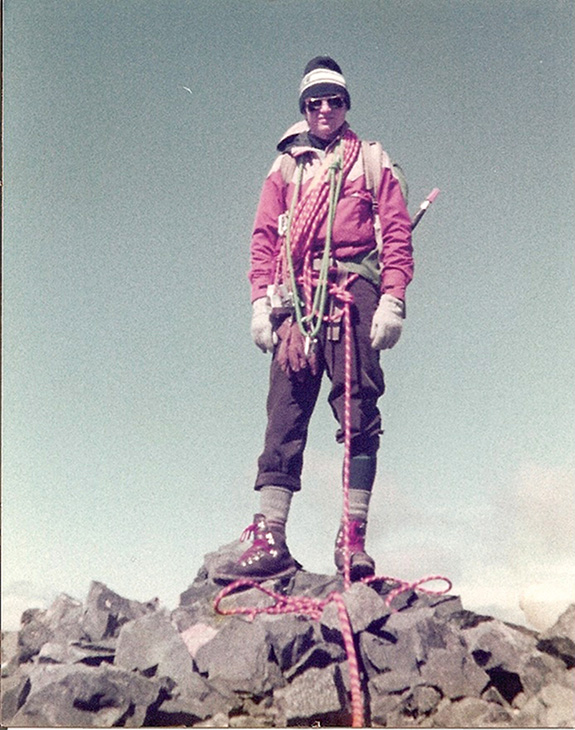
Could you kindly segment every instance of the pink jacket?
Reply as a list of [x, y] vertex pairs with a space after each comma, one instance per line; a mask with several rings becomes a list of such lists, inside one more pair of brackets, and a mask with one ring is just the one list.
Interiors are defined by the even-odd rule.
[[[398, 181], [384, 161], [378, 199], [379, 212], [382, 228], [383, 248], [380, 254], [381, 273], [380, 278], [381, 291], [404, 300], [406, 288], [413, 276], [413, 262], [411, 240], [411, 222]], [[289, 209], [294, 190], [295, 178], [286, 185], [280, 165], [282, 155], [278, 155], [264, 182], [256, 214], [251, 244], [251, 265], [249, 274], [252, 301], [266, 295], [267, 286], [274, 281], [275, 265], [281, 242], [278, 232], [278, 217]], [[373, 227], [371, 194], [366, 187], [361, 153], [343, 183], [332, 230], [332, 253], [339, 260], [364, 254], [377, 247]], [[323, 153], [312, 146], [289, 146], [289, 154], [296, 158], [305, 153], [310, 158], [303, 169], [302, 194], [306, 190], [323, 158]], [[278, 145], [279, 150], [298, 132], [307, 128], [301, 122], [288, 130]], [[322, 252], [325, 241], [326, 227], [325, 220], [317, 236], [318, 251]]]

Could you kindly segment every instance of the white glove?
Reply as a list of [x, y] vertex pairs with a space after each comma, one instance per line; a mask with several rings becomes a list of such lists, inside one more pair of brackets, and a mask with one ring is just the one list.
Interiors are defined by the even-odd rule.
[[256, 299], [253, 303], [252, 308], [253, 308], [251, 324], [251, 335], [254, 342], [264, 353], [273, 351], [274, 342], [274, 338], [270, 316], [272, 308], [268, 296]]
[[404, 311], [404, 302], [388, 294], [383, 294], [373, 317], [370, 335], [372, 348], [376, 350], [387, 349], [391, 349], [397, 342], [401, 335], [403, 323]]

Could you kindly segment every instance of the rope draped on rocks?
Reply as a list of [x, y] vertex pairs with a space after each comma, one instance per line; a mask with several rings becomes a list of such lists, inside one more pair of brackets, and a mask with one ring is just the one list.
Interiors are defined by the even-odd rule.
[[[343, 577], [344, 594], [351, 588], [350, 522], [349, 507], [351, 445], [351, 407], [352, 349], [351, 310], [354, 298], [348, 288], [357, 278], [357, 274], [350, 275], [342, 286], [328, 280], [330, 257], [331, 231], [342, 182], [357, 159], [362, 144], [352, 130], [347, 130], [333, 159], [327, 166], [327, 174], [298, 201], [299, 188], [301, 183], [301, 166], [289, 216], [288, 229], [279, 258], [276, 283], [288, 274], [294, 297], [296, 321], [302, 335], [309, 340], [315, 338], [321, 326], [331, 318], [325, 314], [325, 302], [328, 294], [341, 303], [343, 312], [344, 360], [344, 422], [343, 505], [342, 509], [344, 566]], [[231, 583], [220, 591], [214, 601], [214, 610], [223, 615], [246, 615], [250, 621], [260, 614], [283, 614], [296, 613], [319, 621], [326, 606], [335, 601], [347, 658], [351, 696], [352, 727], [364, 727], [364, 705], [358, 661], [351, 623], [342, 592], [334, 591], [322, 600], [303, 596], [287, 596], [269, 589], [257, 582], [249, 579], [240, 579]], [[372, 576], [362, 579], [362, 583], [387, 582], [395, 586], [383, 600], [388, 609], [396, 597], [404, 592], [416, 589], [429, 595], [443, 595], [451, 590], [452, 586], [450, 579], [436, 575], [410, 582], [387, 576]], [[224, 608], [220, 606], [223, 599], [242, 588], [256, 588], [274, 601], [270, 606]], [[326, 240], [319, 275], [313, 269], [313, 243], [318, 230], [327, 215]], [[432, 581], [444, 581], [447, 585], [443, 590], [430, 590], [423, 585]], [[304, 316], [298, 294], [298, 282], [303, 290]]]

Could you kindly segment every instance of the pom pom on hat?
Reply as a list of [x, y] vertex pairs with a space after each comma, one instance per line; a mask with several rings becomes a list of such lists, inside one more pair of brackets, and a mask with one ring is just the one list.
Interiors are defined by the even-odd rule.
[[327, 56], [318, 56], [309, 61], [304, 70], [304, 75], [300, 85], [299, 94], [299, 100], [300, 112], [304, 112], [306, 98], [316, 98], [336, 94], [340, 94], [344, 97], [348, 110], [351, 105], [350, 98], [347, 88], [345, 79], [342, 74], [341, 69], [335, 60]]

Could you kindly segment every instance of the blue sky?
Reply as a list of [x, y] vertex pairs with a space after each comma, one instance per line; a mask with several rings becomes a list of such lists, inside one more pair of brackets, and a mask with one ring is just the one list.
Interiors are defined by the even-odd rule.
[[[268, 359], [251, 343], [247, 270], [250, 233], [259, 191], [281, 133], [299, 118], [297, 92], [304, 65], [312, 56], [327, 53], [340, 62], [351, 92], [350, 125], [361, 137], [378, 139], [407, 172], [412, 213], [435, 185], [443, 191], [415, 233], [416, 276], [408, 292], [408, 317], [401, 342], [383, 358], [387, 392], [381, 402], [385, 425], [368, 540], [380, 573], [413, 579], [432, 572], [449, 574], [466, 607], [521, 621], [518, 598], [534, 582], [574, 586], [574, 275], [575, 45], [574, 5], [558, 0], [6, 0], [4, 6], [4, 94], [3, 581], [6, 624], [24, 607], [48, 601], [60, 590], [83, 599], [93, 578], [131, 599], [159, 598], [172, 607], [200, 568], [204, 554], [238, 537], [258, 506], [252, 488], [265, 425]], [[308, 570], [331, 572], [333, 543], [339, 517], [341, 450], [334, 442], [335, 425], [324, 398], [313, 419], [301, 493], [295, 498], [287, 534], [293, 552]]]

